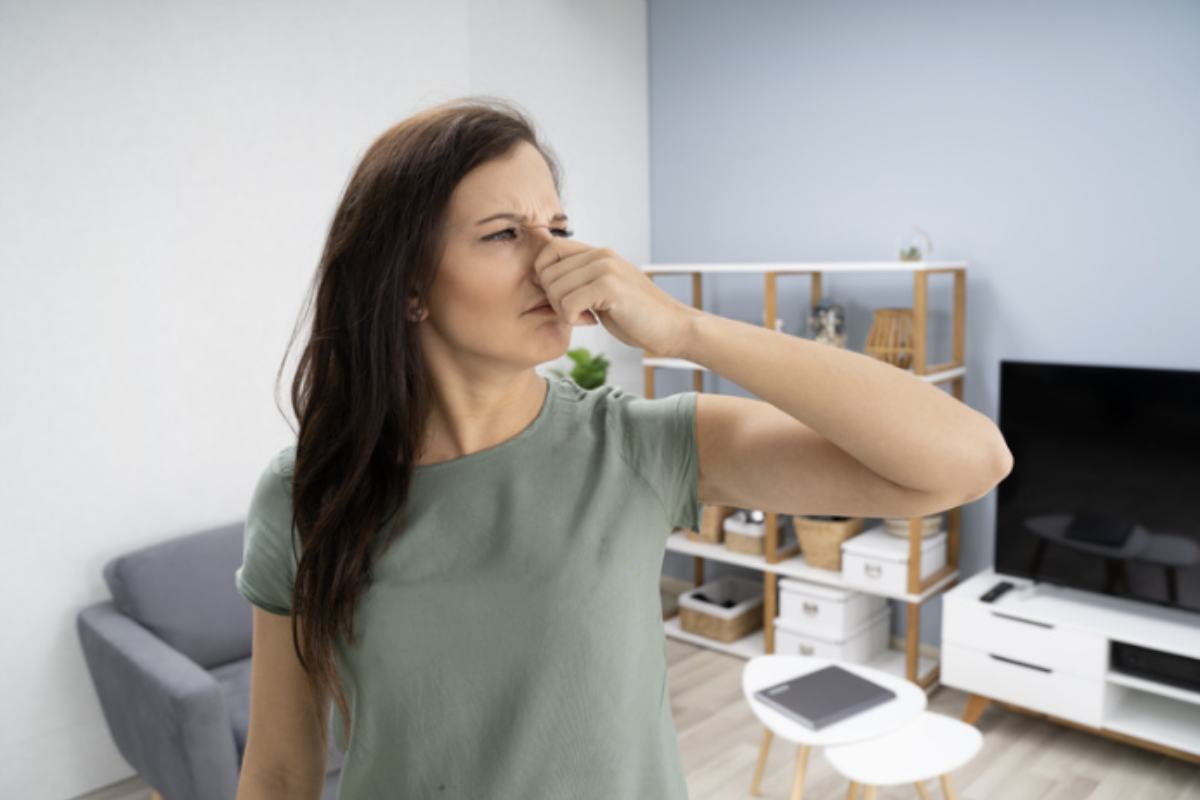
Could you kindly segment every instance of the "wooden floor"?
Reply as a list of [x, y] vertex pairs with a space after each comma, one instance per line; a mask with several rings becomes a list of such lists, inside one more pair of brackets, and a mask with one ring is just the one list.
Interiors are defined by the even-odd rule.
[[[1188, 763], [994, 707], [986, 712], [977, 725], [984, 735], [984, 747], [973, 760], [952, 775], [960, 800], [1200, 800], [1200, 766]], [[745, 660], [668, 638], [669, 689], [691, 800], [747, 800], [763, 730], [743, 698], [740, 681]], [[795, 765], [795, 747], [775, 736], [761, 786], [763, 798], [787, 800]], [[844, 800], [848, 783], [833, 771], [818, 748], [809, 760], [805, 800]], [[960, 718], [967, 698], [962, 692], [941, 687], [930, 698], [928, 710]], [[913, 786], [881, 788], [878, 800], [918, 798]], [[941, 797], [934, 782], [926, 783], [932, 798]]]
[[[985, 739], [982, 752], [953, 775], [960, 800], [1200, 800], [1200, 767], [1157, 754], [993, 707], [978, 722]], [[763, 731], [743, 698], [740, 684], [743, 659], [668, 638], [669, 689], [691, 800], [751, 800], [749, 788]], [[788, 799], [795, 760], [795, 747], [775, 737], [762, 782], [762, 797], [780, 800]], [[806, 800], [843, 800], [847, 786], [816, 749], [809, 762]], [[84, 796], [78, 800], [149, 800], [149, 790], [141, 780], [133, 779]], [[929, 710], [959, 717], [965, 703], [965, 694], [942, 687], [931, 696]], [[917, 798], [914, 787], [881, 788], [878, 799]], [[928, 783], [931, 797], [940, 797], [934, 783]]]

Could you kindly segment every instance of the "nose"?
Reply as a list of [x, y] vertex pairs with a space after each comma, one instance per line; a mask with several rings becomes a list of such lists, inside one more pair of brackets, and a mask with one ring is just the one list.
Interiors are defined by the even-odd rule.
[[[550, 230], [553, 225], [547, 224], [523, 223], [523, 226], [530, 235], [531, 253], [537, 253], [549, 241], [555, 238]], [[530, 276], [534, 285], [541, 289], [541, 284], [534, 269], [530, 261]], [[543, 229], [539, 234], [536, 229]]]
[[523, 223], [524, 227], [531, 232], [537, 229], [544, 229], [546, 238], [552, 238], [551, 227], [553, 227], [549, 224]]
[[553, 225], [549, 224], [541, 224], [523, 223], [529, 235], [527, 244], [530, 245], [530, 250], [535, 253], [539, 251], [556, 238], [551, 231]]

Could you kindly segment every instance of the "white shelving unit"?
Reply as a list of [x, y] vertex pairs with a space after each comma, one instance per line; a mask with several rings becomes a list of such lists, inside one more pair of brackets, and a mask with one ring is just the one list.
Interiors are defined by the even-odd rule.
[[[758, 274], [764, 277], [764, 304], [763, 325], [777, 330], [777, 283], [779, 276], [808, 275], [810, 303], [813, 307], [823, 300], [823, 276], [828, 273], [910, 273], [912, 278], [914, 324], [912, 374], [933, 384], [949, 384], [953, 396], [963, 399], [966, 280], [966, 261], [850, 261], [844, 262], [749, 263], [664, 263], [645, 265], [642, 269], [648, 275], [691, 275], [692, 306], [703, 309], [702, 277], [706, 274]], [[763, 556], [732, 552], [722, 545], [694, 541], [678, 530], [669, 535], [666, 549], [694, 557], [694, 586], [704, 583], [704, 563], [709, 560], [732, 564], [764, 573], [763, 627], [729, 645], [683, 631], [677, 616], [664, 621], [666, 635], [743, 658], [774, 652], [774, 619], [776, 615], [779, 576], [793, 578], [846, 589], [840, 573], [807, 566], [796, 545], [784, 551], [778, 547], [777, 513], [765, 508], [766, 552]], [[958, 544], [960, 508], [953, 508], [947, 514], [947, 567], [924, 579], [920, 577], [921, 518], [914, 518], [910, 524], [908, 586], [905, 592], [879, 594], [906, 607], [907, 632], [901, 647], [894, 645], [870, 664], [903, 677], [929, 690], [938, 682], [940, 661], [922, 650], [919, 639], [920, 606], [958, 582]], [[932, 274], [949, 274], [954, 281], [953, 360], [932, 366], [927, 363], [928, 279]], [[646, 352], [643, 358], [646, 398], [654, 397], [655, 369], [691, 370], [695, 391], [702, 392], [705, 367], [692, 361]]]
[[[836, 588], [862, 591], [856, 586], [848, 586], [839, 572], [809, 566], [801, 553], [776, 563], [769, 563], [764, 556], [734, 552], [722, 545], [693, 541], [680, 532], [676, 531], [668, 535], [667, 550], [697, 557], [736, 565], [779, 576], [793, 578]], [[877, 595], [910, 603], [920, 604], [951, 585], [958, 578], [958, 569], [949, 572], [930, 587], [919, 593], [893, 592], [881, 589]]]

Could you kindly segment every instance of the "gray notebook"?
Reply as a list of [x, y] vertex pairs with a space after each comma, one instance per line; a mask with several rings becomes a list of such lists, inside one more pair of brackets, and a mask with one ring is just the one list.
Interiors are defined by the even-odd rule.
[[811, 729], [820, 729], [895, 698], [895, 692], [838, 666], [830, 666], [759, 690], [754, 693], [755, 698]]

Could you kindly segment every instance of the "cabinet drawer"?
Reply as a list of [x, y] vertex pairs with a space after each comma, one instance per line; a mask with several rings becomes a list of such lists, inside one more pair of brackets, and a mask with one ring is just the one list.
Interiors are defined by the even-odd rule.
[[1103, 677], [1108, 667], [1108, 646], [1105, 638], [1090, 632], [1022, 617], [1019, 612], [965, 598], [947, 596], [943, 610], [943, 638], [956, 644], [1008, 658], [1086, 677]]
[[955, 688], [1098, 728], [1101, 724], [1105, 684], [1102, 678], [1083, 677], [1031, 663], [999, 657], [993, 654], [944, 641], [941, 650], [940, 678], [943, 683]]

